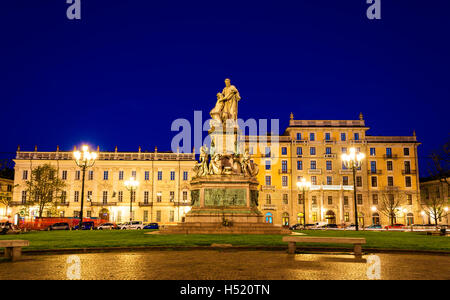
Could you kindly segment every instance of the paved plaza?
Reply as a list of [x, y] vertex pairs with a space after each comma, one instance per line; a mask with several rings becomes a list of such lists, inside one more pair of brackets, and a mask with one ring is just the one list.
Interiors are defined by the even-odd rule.
[[[361, 259], [355, 259], [352, 255], [342, 254], [303, 254], [289, 255], [282, 251], [275, 251], [193, 250], [191, 251], [164, 251], [91, 253], [75, 255], [79, 258], [81, 269], [81, 279], [165, 279], [188, 280], [243, 280], [247, 279], [260, 280], [342, 279], [368, 279], [367, 270], [372, 265], [366, 262], [370, 256], [366, 255]], [[380, 258], [380, 279], [450, 279], [450, 256], [440, 255], [398, 254], [375, 254]], [[67, 279], [67, 271], [73, 265], [73, 260], [68, 262], [69, 254], [45, 255], [24, 256], [23, 261], [13, 262], [0, 261], [0, 280], [11, 279]]]

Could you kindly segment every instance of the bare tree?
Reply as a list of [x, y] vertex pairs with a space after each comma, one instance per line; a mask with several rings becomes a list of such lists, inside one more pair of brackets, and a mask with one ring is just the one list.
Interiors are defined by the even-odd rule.
[[[438, 195], [431, 195], [433, 194], [422, 197], [421, 202], [421, 206], [426, 215], [431, 219], [433, 219], [435, 224], [436, 228], [438, 227], [438, 223], [441, 218], [445, 218], [448, 216], [448, 212], [446, 209], [447, 203], [447, 199], [444, 198], [446, 197], [441, 197]], [[438, 194], [439, 192], [439, 188], [437, 192]]]
[[[8, 209], [11, 205], [13, 198], [9, 195], [12, 193], [12, 189], [11, 191], [4, 192], [0, 191], [0, 204], [3, 204], [5, 207], [5, 211], [7, 215]], [[13, 188], [17, 186], [16, 184], [15, 186], [11, 186], [11, 188]]]
[[429, 163], [429, 172], [432, 177], [437, 179], [441, 182], [450, 185], [450, 137], [447, 142], [441, 147], [443, 148], [431, 152], [430, 157], [431, 159]]
[[30, 199], [28, 204], [38, 205], [39, 213], [39, 217], [41, 217], [44, 210], [57, 202], [57, 200], [61, 198], [61, 192], [65, 185], [64, 181], [54, 175], [57, 174], [57, 170], [49, 164], [45, 164], [32, 169], [31, 176], [30, 180], [26, 182], [27, 190]]
[[381, 202], [378, 210], [389, 219], [389, 225], [393, 225], [396, 220], [397, 216], [400, 211], [401, 210], [400, 205], [403, 201], [405, 196], [405, 194], [398, 192], [400, 191], [390, 190], [386, 190], [381, 193]]

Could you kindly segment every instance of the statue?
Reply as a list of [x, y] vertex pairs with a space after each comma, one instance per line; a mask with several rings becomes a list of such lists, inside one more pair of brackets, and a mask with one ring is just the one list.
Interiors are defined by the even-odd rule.
[[240, 162], [242, 170], [242, 173], [246, 176], [254, 177], [255, 176], [258, 174], [259, 170], [257, 165], [250, 161], [250, 155], [247, 149], [242, 156]]
[[226, 78], [225, 81], [225, 87], [222, 92], [217, 94], [217, 99], [216, 106], [211, 110], [210, 114], [212, 119], [224, 123], [228, 120], [232, 120], [237, 121], [238, 103], [241, 99], [240, 95], [236, 87], [230, 83], [230, 79]]
[[195, 165], [194, 170], [195, 171], [197, 176], [203, 176], [207, 175], [209, 171], [208, 164], [208, 156], [207, 152], [208, 150], [206, 146], [202, 146], [200, 149], [200, 153], [199, 162]]
[[219, 153], [215, 153], [212, 157], [209, 166], [209, 170], [208, 174], [213, 175], [221, 175], [222, 173], [221, 156]]

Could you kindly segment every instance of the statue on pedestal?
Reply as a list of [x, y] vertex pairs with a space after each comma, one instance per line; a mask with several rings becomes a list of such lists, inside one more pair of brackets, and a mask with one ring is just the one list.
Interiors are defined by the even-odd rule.
[[239, 92], [235, 86], [231, 84], [230, 79], [226, 78], [225, 81], [225, 87], [222, 92], [217, 94], [217, 99], [216, 106], [211, 110], [210, 114], [212, 119], [218, 121], [225, 124], [227, 120], [237, 121], [238, 103], [241, 99]]

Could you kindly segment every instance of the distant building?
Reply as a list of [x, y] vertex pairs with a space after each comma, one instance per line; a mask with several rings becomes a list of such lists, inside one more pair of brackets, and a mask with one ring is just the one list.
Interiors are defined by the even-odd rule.
[[[247, 136], [243, 140], [253, 159], [259, 166], [259, 208], [266, 222], [272, 222], [277, 225], [292, 225], [303, 221], [303, 202], [305, 206], [307, 223], [320, 222], [343, 224], [354, 223], [353, 179], [351, 170], [344, 168], [340, 156], [352, 147], [365, 154], [362, 166], [356, 173], [357, 193], [357, 204], [360, 224], [366, 226], [373, 224], [389, 224], [388, 218], [380, 212], [380, 205], [385, 194], [401, 195], [401, 207], [395, 222], [407, 224], [422, 223], [417, 150], [419, 143], [415, 136], [369, 136], [362, 114], [358, 120], [295, 120], [292, 114], [289, 125], [282, 135], [269, 137]], [[84, 216], [99, 217], [115, 222], [125, 222], [129, 220], [130, 194], [123, 182], [134, 175], [140, 183], [133, 204], [134, 220], [170, 224], [182, 221], [184, 215], [190, 208], [189, 182], [193, 174], [192, 170], [196, 162], [194, 154], [151, 152], [116, 152], [98, 152], [99, 156], [93, 168], [89, 169], [86, 175], [86, 198]], [[58, 209], [61, 216], [73, 217], [78, 216], [80, 209], [81, 185], [80, 171], [73, 160], [72, 152], [35, 152], [18, 151], [15, 160], [15, 182], [18, 186], [14, 191], [14, 212], [19, 212], [27, 199], [25, 183], [29, 178], [32, 168], [45, 163], [50, 163], [58, 169], [59, 176], [67, 182], [65, 201]], [[302, 177], [311, 182], [312, 186], [304, 202], [296, 184]]]
[[[447, 181], [445, 182], [434, 177], [421, 178], [420, 181], [421, 198], [423, 202], [427, 203], [429, 199], [434, 198], [438, 199], [440, 203], [446, 203], [446, 208], [450, 207], [450, 185], [446, 182], [450, 182], [450, 176], [446, 178]], [[434, 224], [434, 220], [431, 219], [428, 214], [422, 213], [423, 223], [428, 224]], [[448, 224], [448, 217], [444, 217], [439, 220], [439, 224]], [[421, 208], [426, 210], [426, 207]]]

